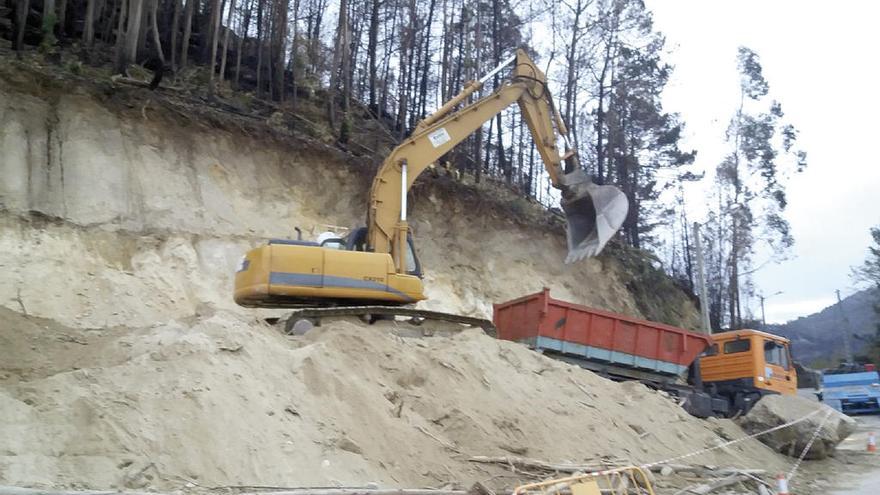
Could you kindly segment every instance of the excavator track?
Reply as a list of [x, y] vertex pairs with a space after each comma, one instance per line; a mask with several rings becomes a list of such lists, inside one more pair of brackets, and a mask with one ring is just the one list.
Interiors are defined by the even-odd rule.
[[289, 334], [293, 332], [293, 327], [297, 321], [306, 320], [319, 323], [321, 318], [329, 317], [354, 316], [365, 318], [372, 318], [376, 316], [399, 316], [415, 318], [426, 320], [441, 321], [456, 323], [482, 328], [488, 335], [496, 337], [496, 330], [492, 321], [485, 319], [435, 311], [393, 306], [340, 306], [338, 307], [308, 308], [296, 310], [287, 317], [284, 324], [285, 332]]

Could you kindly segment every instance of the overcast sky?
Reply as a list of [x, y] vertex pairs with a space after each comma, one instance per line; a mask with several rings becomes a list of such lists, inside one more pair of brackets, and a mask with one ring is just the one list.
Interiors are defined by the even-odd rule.
[[[674, 75], [664, 94], [665, 110], [680, 112], [687, 124], [686, 146], [699, 150], [697, 164], [713, 169], [725, 153], [724, 132], [738, 101], [737, 46], [746, 46], [758, 52], [772, 96], [781, 102], [788, 120], [801, 131], [799, 145], [808, 152], [808, 170], [792, 177], [788, 186], [789, 204], [787, 213], [796, 243], [790, 261], [764, 267], [754, 275], [760, 291], [767, 295], [783, 292], [766, 300], [767, 322], [781, 322], [815, 312], [834, 302], [834, 289], [841, 289], [844, 296], [857, 290], [849, 277], [850, 267], [864, 259], [870, 241], [869, 228], [880, 224], [880, 161], [872, 150], [880, 139], [878, 83], [880, 52], [880, 30], [876, 29], [880, 13], [880, 2], [866, 1], [741, 0], [735, 1], [677, 0], [647, 0], [647, 5], [655, 14], [655, 27], [667, 36], [668, 60], [675, 65]], [[701, 191], [690, 192], [689, 204], [697, 205], [706, 201]], [[756, 318], [761, 316], [757, 300], [751, 303]]]

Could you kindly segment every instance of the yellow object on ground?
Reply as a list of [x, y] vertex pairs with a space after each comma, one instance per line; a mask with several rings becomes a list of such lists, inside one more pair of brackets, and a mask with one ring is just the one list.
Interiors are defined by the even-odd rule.
[[557, 479], [553, 479], [519, 486], [513, 490], [512, 495], [557, 495], [568, 489], [572, 495], [655, 495], [649, 477], [642, 468], [634, 466], [629, 466]]

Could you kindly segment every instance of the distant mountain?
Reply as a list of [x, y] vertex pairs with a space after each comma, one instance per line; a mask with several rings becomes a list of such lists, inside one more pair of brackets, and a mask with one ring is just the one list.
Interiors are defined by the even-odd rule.
[[813, 314], [779, 325], [768, 325], [766, 330], [788, 337], [792, 342], [792, 348], [795, 359], [809, 365], [824, 367], [830, 365], [843, 355], [844, 349], [843, 337], [845, 329], [842, 313], [846, 314], [852, 336], [851, 343], [854, 354], [858, 354], [866, 342], [860, 338], [875, 335], [878, 321], [873, 305], [879, 300], [876, 289], [866, 289], [845, 298], [841, 302], [843, 311], [835, 304]]

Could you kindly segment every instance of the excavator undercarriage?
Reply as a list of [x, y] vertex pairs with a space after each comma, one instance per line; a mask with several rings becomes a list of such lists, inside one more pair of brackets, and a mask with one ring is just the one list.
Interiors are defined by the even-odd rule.
[[357, 317], [369, 324], [379, 320], [392, 319], [396, 317], [406, 317], [412, 325], [419, 325], [426, 320], [433, 321], [440, 321], [480, 328], [489, 335], [495, 337], [497, 332], [491, 320], [448, 313], [407, 307], [371, 305], [369, 306], [345, 306], [320, 308], [316, 307], [296, 310], [279, 322], [283, 324], [284, 331], [288, 334], [302, 333], [313, 326], [318, 326], [323, 318]]

